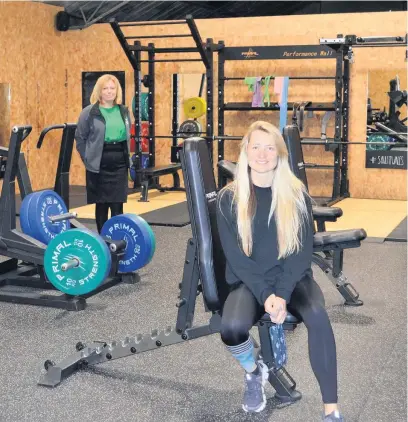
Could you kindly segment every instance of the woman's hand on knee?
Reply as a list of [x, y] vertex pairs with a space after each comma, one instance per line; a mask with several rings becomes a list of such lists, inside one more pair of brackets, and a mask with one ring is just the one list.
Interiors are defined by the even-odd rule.
[[283, 323], [287, 315], [286, 300], [283, 299], [272, 294], [266, 300], [264, 304], [265, 311], [270, 314], [271, 320], [274, 323], [279, 324]]

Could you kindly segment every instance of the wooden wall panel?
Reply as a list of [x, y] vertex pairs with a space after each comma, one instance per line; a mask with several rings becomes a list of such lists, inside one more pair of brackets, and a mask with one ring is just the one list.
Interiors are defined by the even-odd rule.
[[29, 137], [24, 141], [22, 149], [25, 153], [33, 188], [38, 189], [53, 186], [58, 155], [58, 149], [54, 147], [59, 143], [59, 137], [52, 133], [48, 136], [41, 150], [36, 149], [36, 145], [40, 132], [46, 126], [64, 121], [63, 111], [66, 107], [63, 75], [64, 47], [61, 41], [61, 35], [54, 30], [54, 20], [57, 9], [46, 5], [35, 3], [17, 3], [9, 2], [0, 4], [0, 14], [2, 18], [2, 25], [0, 29], [0, 36], [1, 44], [7, 46], [7, 62], [1, 63], [0, 82], [10, 83], [11, 99], [11, 109], [10, 126], [30, 124], [33, 128]]
[[0, 83], [0, 146], [7, 147], [9, 143], [10, 129], [10, 85], [7, 83]]
[[[75, 122], [81, 110], [81, 71], [126, 70], [126, 102], [130, 106], [133, 94], [133, 71], [109, 25], [95, 25], [85, 30], [60, 33], [54, 30], [54, 18], [59, 8], [39, 3], [10, 3], [0, 3], [0, 10], [3, 20], [0, 30], [0, 41], [7, 46], [8, 63], [0, 58], [0, 82], [9, 82], [11, 86], [11, 124], [32, 124], [35, 130], [24, 147], [28, 154], [29, 169], [35, 189], [53, 185], [55, 167], [44, 172], [44, 161], [49, 169], [56, 161], [57, 135], [50, 137], [39, 154], [34, 144], [43, 126], [67, 121]], [[404, 34], [406, 29], [406, 12], [288, 16], [207, 20], [196, 20], [202, 39], [224, 40], [227, 46], [290, 45], [318, 44], [320, 37], [336, 37], [338, 33], [366, 36]], [[405, 48], [372, 48], [355, 50], [355, 61], [351, 69], [350, 106], [350, 141], [365, 141], [366, 104], [369, 75], [376, 71], [389, 71], [406, 75]], [[365, 146], [350, 145], [349, 150], [349, 170], [350, 190], [353, 197], [366, 198], [406, 199], [406, 171], [365, 169]], [[236, 62], [227, 66], [229, 76], [255, 76], [259, 74], [289, 75], [332, 75], [334, 71], [334, 60], [284, 60], [269, 62]], [[191, 74], [205, 72], [202, 63], [156, 63], [156, 135], [169, 135], [171, 128], [171, 73]], [[334, 88], [330, 88], [330, 82], [309, 83], [291, 81], [289, 100], [333, 101]], [[261, 118], [278, 124], [278, 112], [228, 112], [226, 134], [241, 135], [250, 123]], [[307, 170], [313, 195], [331, 195], [331, 173], [321, 170]], [[127, 35], [149, 35], [188, 32], [187, 28], [157, 27], [127, 30]], [[329, 163], [333, 157], [321, 147], [305, 147], [305, 162]], [[161, 140], [156, 143], [156, 163], [169, 163], [171, 140]], [[75, 152], [70, 179], [72, 184], [84, 184], [84, 168]], [[317, 113], [306, 121], [305, 136], [320, 136], [321, 113]], [[226, 94], [227, 101], [249, 99], [249, 94], [242, 82]], [[155, 40], [157, 46], [193, 46], [192, 39]], [[239, 142], [231, 141], [226, 144], [226, 158], [236, 159]], [[217, 121], [217, 104], [215, 95], [215, 128]], [[197, 55], [178, 54], [177, 57], [197, 57]], [[333, 121], [327, 135], [333, 134]], [[146, 74], [147, 67], [144, 63], [142, 70]], [[169, 55], [159, 55], [163, 59]]]

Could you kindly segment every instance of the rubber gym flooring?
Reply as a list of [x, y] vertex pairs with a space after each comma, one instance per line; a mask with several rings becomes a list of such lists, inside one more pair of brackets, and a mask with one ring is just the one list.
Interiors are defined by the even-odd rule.
[[[156, 253], [151, 263], [140, 271], [141, 281], [134, 285], [119, 285], [88, 299], [88, 308], [79, 313], [0, 302], [0, 321], [2, 334], [0, 383], [2, 391], [0, 405], [2, 422], [119, 421], [154, 422], [158, 421], [187, 422], [270, 421], [311, 422], [320, 420], [321, 404], [319, 389], [309, 365], [306, 328], [302, 325], [287, 335], [289, 355], [288, 369], [303, 395], [302, 401], [280, 410], [273, 398], [273, 389], [267, 385], [268, 405], [262, 414], [249, 416], [242, 412], [243, 372], [224, 349], [218, 334], [103, 364], [75, 374], [53, 390], [36, 385], [46, 359], [60, 360], [73, 352], [77, 341], [111, 341], [176, 324], [178, 285], [181, 280], [187, 239], [192, 235], [190, 225], [183, 227], [153, 227], [157, 241]], [[347, 422], [400, 422], [408, 420], [406, 398], [407, 322], [407, 251], [405, 242], [364, 243], [361, 248], [344, 251], [344, 271], [364, 301], [364, 306], [356, 308], [344, 307], [342, 297], [318, 268], [314, 269], [315, 276], [325, 295], [327, 309], [332, 322], [337, 344], [340, 402]], [[195, 325], [205, 324], [208, 320], [200, 295], [197, 299]]]
[[[124, 204], [124, 213], [135, 213], [144, 218], [150, 225], [159, 226], [167, 226], [180, 227], [185, 226], [190, 223], [186, 200], [185, 192], [170, 191], [160, 192], [156, 190], [149, 190], [148, 202], [139, 202], [140, 194], [130, 191], [128, 197], [128, 202]], [[88, 223], [94, 221], [95, 211], [95, 204], [85, 205], [85, 191], [81, 192], [80, 187], [76, 187], [76, 191], [75, 199], [71, 203], [71, 211], [78, 213], [78, 218], [81, 222]], [[71, 194], [71, 197], [75, 196]]]

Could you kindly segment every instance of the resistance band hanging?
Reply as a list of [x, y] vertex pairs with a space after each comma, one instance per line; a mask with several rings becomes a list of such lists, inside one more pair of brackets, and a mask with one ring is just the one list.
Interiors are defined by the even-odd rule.
[[253, 96], [251, 106], [254, 107], [264, 107], [263, 100], [263, 96], [261, 88], [264, 82], [263, 83], [263, 79], [260, 75], [256, 77], [245, 77], [244, 82], [248, 87], [249, 92], [253, 92]]
[[272, 77], [273, 76], [266, 76], [264, 79], [264, 91], [263, 102], [264, 104], [267, 103], [267, 106], [270, 107], [270, 103], [269, 88], [270, 81]]
[[288, 98], [289, 77], [275, 77], [274, 86], [274, 92], [278, 94], [279, 98], [278, 102], [280, 107], [280, 121], [279, 128], [282, 134], [283, 130], [287, 123]]

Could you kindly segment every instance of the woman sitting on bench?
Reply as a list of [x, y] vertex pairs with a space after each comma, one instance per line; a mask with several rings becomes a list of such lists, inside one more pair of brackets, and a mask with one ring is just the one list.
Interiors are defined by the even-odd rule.
[[323, 294], [314, 279], [311, 267], [313, 248], [313, 221], [311, 213], [311, 200], [302, 182], [291, 172], [288, 162], [288, 152], [282, 136], [277, 128], [269, 123], [260, 121], [252, 124], [242, 142], [235, 180], [218, 193], [217, 220], [220, 237], [227, 262], [226, 278], [231, 287], [222, 312], [221, 339], [245, 371], [245, 388], [243, 408], [246, 412], [261, 412], [266, 406], [264, 386], [268, 376], [268, 367], [254, 356], [254, 347], [249, 331], [265, 313], [269, 313], [273, 323], [280, 324], [284, 322], [288, 309], [292, 314], [303, 321], [307, 327], [310, 363], [319, 384], [324, 405], [324, 421], [344, 421], [337, 407], [337, 368], [335, 339], [325, 307]]

